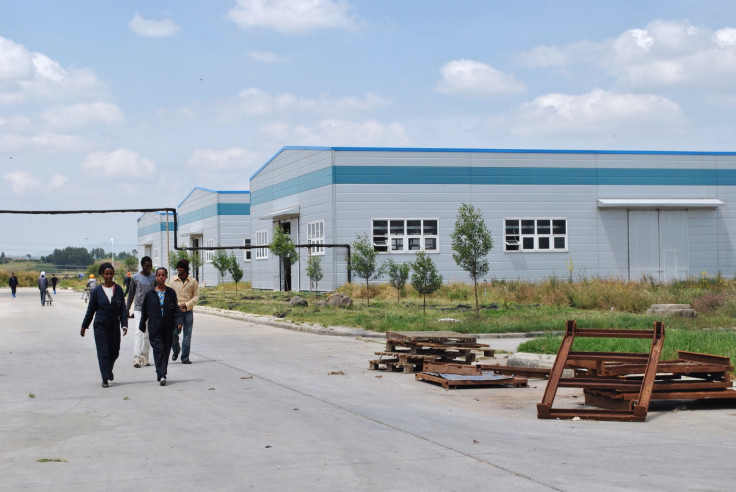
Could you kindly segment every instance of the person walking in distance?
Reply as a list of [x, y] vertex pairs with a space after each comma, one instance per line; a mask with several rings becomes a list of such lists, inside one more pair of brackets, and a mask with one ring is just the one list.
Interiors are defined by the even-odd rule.
[[58, 282], [58, 279], [55, 274], [52, 274], [51, 281], [52, 288], [54, 296], [55, 294], [56, 296], [56, 286]]
[[119, 332], [122, 326], [123, 336], [127, 334], [128, 314], [122, 288], [113, 281], [114, 267], [107, 261], [100, 266], [99, 272], [104, 282], [95, 288], [90, 294], [87, 311], [83, 320], [80, 334], [83, 338], [87, 329], [94, 319], [94, 335], [99, 367], [102, 379], [102, 387], [107, 388], [110, 381], [114, 380], [113, 367], [119, 354], [121, 337]]
[[[137, 273], [132, 277], [130, 289], [128, 294], [127, 305], [128, 311], [133, 304], [133, 313], [135, 318], [140, 319], [142, 304], [146, 294], [155, 285], [155, 276], [152, 272], [152, 259], [148, 256], [144, 256], [141, 260], [141, 271]], [[139, 368], [143, 365], [147, 366], [150, 365], [149, 359], [150, 349], [149, 333], [146, 331], [135, 330], [135, 334], [133, 363], [134, 367]]]
[[172, 360], [176, 360], [181, 351], [181, 362], [184, 364], [191, 364], [189, 357], [190, 353], [191, 340], [193, 325], [193, 308], [197, 304], [199, 296], [199, 289], [198, 282], [189, 275], [189, 261], [185, 260], [181, 260], [176, 264], [178, 275], [171, 281], [171, 286], [177, 294], [178, 303], [183, 315], [182, 343], [180, 348], [178, 330], [173, 330], [174, 335], [173, 342], [173, 351]]
[[44, 271], [42, 271], [38, 280], [38, 285], [40, 292], [41, 302], [42, 306], [45, 306], [46, 297], [46, 293], [48, 288], [49, 283]]
[[11, 276], [8, 281], [11, 291], [11, 295], [13, 299], [16, 297], [16, 291], [18, 284], [18, 280], [14, 272], [11, 272]]
[[139, 331], [145, 331], [148, 326], [150, 343], [153, 350], [157, 379], [162, 387], [166, 385], [168, 358], [172, 348], [174, 333], [182, 329], [182, 315], [175, 292], [171, 287], [167, 287], [168, 272], [166, 268], [160, 266], [155, 273], [156, 284], [153, 289], [149, 290], [144, 298], [139, 325]]
[[131, 276], [130, 272], [128, 272], [125, 277], [123, 283], [124, 291], [124, 295], [127, 296], [128, 294], [131, 282]]

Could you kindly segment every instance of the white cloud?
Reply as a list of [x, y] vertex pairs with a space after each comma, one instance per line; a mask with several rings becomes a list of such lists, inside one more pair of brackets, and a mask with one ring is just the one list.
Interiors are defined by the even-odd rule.
[[267, 64], [273, 64], [289, 60], [270, 51], [248, 51], [247, 56], [254, 61]]
[[32, 135], [22, 135], [11, 133], [0, 134], [0, 148], [5, 148], [17, 150], [22, 149], [30, 149], [48, 151], [72, 151], [81, 149], [88, 146], [89, 142], [85, 139], [79, 136], [53, 133], [43, 133]]
[[243, 148], [232, 147], [224, 150], [204, 149], [197, 149], [187, 161], [186, 166], [203, 172], [240, 170], [249, 168], [254, 165], [260, 163], [262, 159], [261, 155], [257, 153]]
[[623, 94], [596, 89], [586, 94], [574, 95], [554, 93], [541, 96], [528, 103], [523, 104], [518, 110], [507, 117], [503, 123], [513, 135], [532, 136], [542, 136], [557, 135], [563, 136], [608, 135], [620, 132], [637, 132], [641, 135], [655, 135], [680, 131], [687, 124], [680, 107], [669, 99], [657, 95]]
[[441, 93], [450, 94], [490, 95], [516, 93], [523, 92], [525, 88], [523, 83], [515, 79], [512, 75], [508, 75], [486, 64], [468, 59], [460, 59], [448, 62], [440, 68], [442, 78], [437, 85], [437, 91]]
[[129, 24], [130, 28], [140, 36], [149, 37], [169, 37], [175, 35], [179, 29], [179, 27], [174, 21], [167, 19], [158, 21], [158, 20], [145, 19], [136, 13]]
[[91, 103], [50, 107], [43, 113], [41, 117], [44, 122], [53, 126], [74, 127], [79, 127], [100, 124], [113, 124], [121, 122], [123, 118], [122, 112], [117, 105], [110, 103], [96, 102]]
[[295, 145], [366, 146], [401, 146], [410, 144], [411, 139], [403, 126], [399, 123], [384, 124], [375, 120], [370, 120], [359, 122], [331, 119], [319, 121], [313, 126], [278, 123], [266, 125], [259, 132], [264, 142], [276, 147], [286, 142]]
[[69, 179], [68, 177], [60, 174], [56, 172], [52, 177], [48, 184], [48, 188], [53, 189], [61, 188]]
[[81, 166], [81, 169], [90, 173], [93, 177], [102, 178], [113, 178], [127, 180], [152, 180], [157, 178], [155, 164], [147, 158], [142, 157], [136, 152], [126, 149], [118, 149], [111, 152], [96, 152], [88, 155]]
[[235, 109], [247, 114], [254, 115], [267, 114], [279, 112], [292, 112], [297, 111], [319, 113], [317, 114], [363, 111], [369, 111], [379, 107], [389, 106], [391, 100], [370, 92], [366, 93], [363, 97], [346, 96], [342, 97], [336, 97], [325, 95], [315, 98], [307, 98], [288, 93], [272, 94], [257, 88], [248, 88], [239, 93], [235, 108], [228, 102], [227, 111]]
[[4, 174], [3, 177], [9, 184], [11, 191], [15, 194], [22, 195], [38, 191], [41, 186], [41, 182], [32, 175], [27, 172], [18, 170], [19, 171], [14, 171]]
[[103, 95], [106, 91], [106, 87], [99, 80], [93, 71], [87, 69], [67, 70], [56, 61], [43, 54], [29, 51], [24, 47], [6, 38], [0, 37], [0, 104], [9, 104], [18, 103], [31, 99], [69, 100], [83, 97], [88, 98]]
[[344, 0], [236, 0], [236, 5], [228, 12], [227, 17], [242, 29], [248, 29], [261, 27], [268, 28], [287, 34], [299, 34], [320, 29], [333, 28], [339, 28], [351, 30], [357, 28], [356, 18], [350, 14], [352, 6]]
[[736, 29], [731, 27], [714, 30], [710, 28], [694, 26], [686, 21], [679, 22], [656, 20], [651, 22], [643, 29], [629, 29], [614, 39], [608, 39], [598, 42], [584, 41], [573, 43], [563, 47], [543, 46], [521, 55], [520, 60], [528, 65], [540, 67], [565, 67], [581, 64], [594, 66], [614, 76], [620, 86], [639, 89], [668, 87], [687, 88], [691, 87], [731, 89], [736, 83]]

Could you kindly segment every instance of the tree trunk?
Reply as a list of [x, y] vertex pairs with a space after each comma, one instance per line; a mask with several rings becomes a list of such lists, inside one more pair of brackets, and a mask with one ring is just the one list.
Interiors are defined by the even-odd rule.
[[369, 283], [367, 278], [366, 280], [366, 294], [367, 306], [371, 305], [370, 304], [370, 300]]
[[426, 294], [424, 294], [423, 299], [423, 314], [426, 314]]
[[477, 287], [477, 279], [474, 278], [474, 284], [475, 298], [476, 314], [476, 318], [479, 318], [479, 305]]

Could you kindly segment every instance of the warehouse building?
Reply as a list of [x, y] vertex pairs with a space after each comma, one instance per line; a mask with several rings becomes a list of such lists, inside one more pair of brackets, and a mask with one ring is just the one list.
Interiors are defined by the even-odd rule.
[[145, 256], [149, 256], [152, 259], [154, 268], [163, 266], [168, 268], [168, 251], [174, 249], [174, 220], [173, 213], [155, 212], [146, 212], [139, 217], [137, 222], [138, 240], [138, 266], [140, 266], [140, 259]]
[[731, 277], [736, 269], [736, 247], [733, 242], [736, 220], [736, 152], [675, 152], [305, 147], [284, 147], [251, 177], [250, 234], [253, 246], [266, 245], [272, 240], [275, 227], [281, 226], [296, 244], [315, 246], [300, 248], [301, 259], [293, 265], [284, 265], [265, 248], [254, 249], [251, 266], [253, 288], [309, 290], [305, 268], [308, 254], [321, 256], [324, 277], [318, 288], [330, 291], [347, 281], [346, 249], [332, 246], [352, 243], [360, 233], [368, 235], [381, 261], [411, 262], [416, 251], [427, 252], [446, 281], [468, 281], [468, 275], [452, 260], [451, 239], [458, 208], [465, 201], [481, 209], [494, 241], [489, 279], [539, 280], [551, 277], [598, 277], [638, 280], [644, 277], [660, 282], [718, 272]]
[[[199, 187], [195, 187], [178, 205], [178, 247], [204, 247], [241, 246], [250, 244], [250, 191], [217, 191]], [[211, 262], [216, 250], [199, 251], [201, 258], [201, 267], [192, 270], [191, 273], [202, 286], [216, 286], [220, 281], [220, 275]], [[250, 250], [225, 250], [228, 255], [234, 252], [244, 272], [243, 281], [250, 280]], [[225, 274], [225, 282], [231, 281], [229, 274]]]

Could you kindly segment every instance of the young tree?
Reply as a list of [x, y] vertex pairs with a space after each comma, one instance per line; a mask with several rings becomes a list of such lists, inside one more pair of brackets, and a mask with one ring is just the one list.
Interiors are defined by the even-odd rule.
[[321, 265], [321, 258], [317, 256], [310, 255], [307, 263], [306, 272], [310, 280], [310, 291], [314, 285], [315, 298], [317, 294], [317, 289], [318, 283], [323, 277], [323, 273]]
[[221, 287], [224, 291], [224, 276], [227, 271], [230, 264], [230, 259], [225, 250], [216, 250], [211, 260], [212, 264], [219, 273], [221, 278]]
[[138, 259], [134, 256], [130, 256], [124, 259], [124, 265], [126, 272], [131, 272], [136, 270], [138, 263]]
[[229, 260], [228, 270], [232, 278], [235, 283], [235, 290], [237, 296], [237, 285], [239, 281], [243, 278], [243, 271], [235, 254], [232, 251]]
[[441, 287], [442, 283], [442, 276], [438, 273], [435, 265], [431, 258], [424, 252], [417, 252], [415, 261], [411, 265], [414, 272], [411, 277], [411, 285], [418, 293], [423, 295], [423, 313], [426, 313], [426, 296], [433, 293]]
[[169, 254], [169, 266], [171, 271], [170, 276], [173, 277], [176, 273], [176, 267], [177, 263], [181, 260], [186, 260], [191, 262], [190, 256], [186, 250], [172, 250]]
[[289, 235], [285, 233], [282, 227], [278, 225], [274, 233], [273, 239], [271, 243], [268, 247], [271, 252], [280, 258], [282, 265], [286, 268], [298, 261], [299, 257], [296, 248]]
[[400, 302], [401, 295], [403, 295], [405, 287], [409, 277], [410, 269], [410, 264], [406, 263], [397, 263], [390, 259], [385, 264], [387, 267], [387, 272], [389, 279], [389, 284], [397, 290], [397, 303]]
[[350, 256], [349, 261], [352, 270], [357, 277], [365, 279], [366, 285], [366, 295], [367, 305], [369, 305], [370, 294], [369, 289], [369, 281], [380, 277], [383, 273], [383, 268], [378, 266], [377, 261], [377, 253], [374, 249], [366, 233], [356, 236], [356, 240], [352, 244], [352, 252]]
[[488, 273], [489, 269], [488, 255], [493, 246], [491, 234], [485, 223], [481, 212], [471, 204], [462, 203], [458, 211], [457, 219], [454, 230], [451, 235], [453, 252], [452, 256], [455, 262], [469, 274], [473, 282], [475, 297], [475, 304], [476, 318], [479, 317], [478, 280]]

